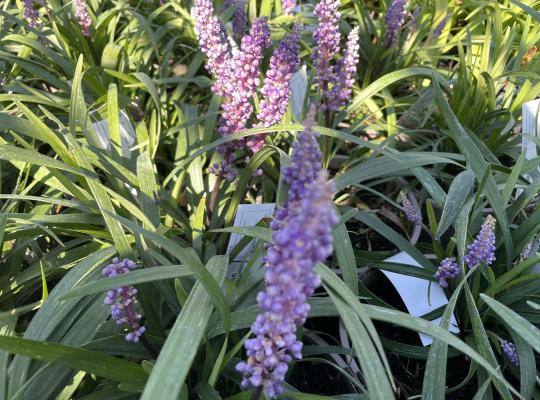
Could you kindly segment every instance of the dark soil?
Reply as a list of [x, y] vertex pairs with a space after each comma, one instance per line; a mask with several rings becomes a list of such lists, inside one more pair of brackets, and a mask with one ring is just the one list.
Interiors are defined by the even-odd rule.
[[294, 367], [291, 374], [287, 379], [289, 383], [302, 392], [329, 396], [333, 395], [350, 393], [352, 391], [350, 387], [347, 383], [347, 378], [336, 369], [329, 365], [316, 360], [312, 362], [308, 360], [295, 363]]

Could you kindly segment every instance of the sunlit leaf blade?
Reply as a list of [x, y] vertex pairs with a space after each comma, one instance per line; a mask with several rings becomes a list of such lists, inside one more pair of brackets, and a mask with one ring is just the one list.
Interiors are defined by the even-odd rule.
[[18, 354], [34, 358], [36, 360], [62, 364], [69, 368], [88, 372], [120, 382], [129, 382], [135, 384], [141, 384], [145, 382], [147, 378], [146, 374], [139, 365], [117, 358], [84, 349], [72, 347], [50, 342], [38, 341], [14, 337], [0, 336], [0, 348]]
[[[207, 292], [203, 285], [199, 282], [194, 287], [189, 295], [188, 299], [171, 330], [156, 362], [142, 396], [142, 400], [151, 399], [176, 400], [196, 354], [199, 346], [205, 334], [214, 307], [210, 298], [215, 294]], [[209, 261], [207, 268], [219, 284], [223, 283], [229, 258], [225, 256], [216, 256]]]

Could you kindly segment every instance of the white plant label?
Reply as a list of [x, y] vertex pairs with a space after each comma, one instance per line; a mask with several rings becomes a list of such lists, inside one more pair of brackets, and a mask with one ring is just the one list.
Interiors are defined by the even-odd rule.
[[[131, 148], [135, 141], [136, 134], [134, 129], [125, 110], [120, 110], [119, 115], [120, 135], [122, 151], [122, 157], [131, 158]], [[106, 149], [110, 149], [110, 141], [109, 124], [107, 119], [93, 123], [93, 126], [98, 135], [99, 142]]]
[[[402, 299], [407, 309], [412, 316], [420, 317], [441, 307], [447, 304], [448, 300], [442, 288], [436, 282], [431, 282], [431, 286], [428, 299], [428, 290], [430, 281], [419, 278], [382, 270], [385, 275], [391, 282], [398, 292]], [[421, 268], [421, 265], [406, 252], [401, 252], [385, 260], [386, 261], [396, 263], [405, 264]], [[429, 346], [432, 342], [432, 337], [422, 333], [418, 333], [423, 346]], [[457, 322], [452, 314], [450, 327], [450, 331], [456, 333], [460, 332]], [[442, 318], [440, 317], [430, 321], [435, 325], [439, 326]]]
[[[131, 158], [131, 149], [135, 141], [136, 133], [126, 112], [122, 108], [119, 112], [120, 135], [122, 156], [126, 158]], [[110, 149], [110, 139], [109, 124], [107, 119], [99, 121], [92, 124], [98, 136], [98, 139], [101, 145], [105, 149]], [[125, 185], [131, 192], [135, 196], [137, 196], [137, 190], [125, 182]]]
[[306, 93], [307, 89], [307, 72], [306, 67], [304, 64], [298, 71], [294, 73], [291, 79], [291, 93], [293, 112], [294, 117], [299, 121], [302, 116], [302, 111], [304, 103]]
[[[540, 138], [540, 114], [539, 110], [540, 104], [540, 99], [523, 103], [522, 108], [522, 133]], [[535, 158], [537, 155], [537, 146], [531, 139], [525, 136], [522, 136], [522, 149], [525, 153], [525, 159], [528, 160]], [[519, 187], [516, 191], [516, 199], [524, 191]], [[533, 177], [527, 174], [525, 176], [530, 182]]]
[[[535, 137], [540, 138], [540, 99], [536, 99], [522, 104], [522, 133], [530, 135]], [[525, 152], [525, 159], [529, 160], [537, 157], [537, 144], [524, 135], [522, 138], [522, 148]], [[537, 264], [532, 271], [534, 273], [540, 273], [540, 264]], [[539, 249], [536, 243], [529, 253], [534, 254]], [[518, 188], [517, 192], [517, 196], [519, 196], [523, 190]]]
[[[540, 138], [540, 99], [527, 102], [522, 105], [522, 133], [534, 136]], [[537, 155], [537, 145], [527, 137], [523, 136], [522, 141], [522, 147], [525, 152], [525, 158], [529, 160], [535, 158]]]
[[[234, 223], [234, 227], [245, 227], [254, 226], [262, 220], [263, 218], [272, 217], [275, 209], [275, 203], [265, 203], [263, 204], [239, 204]], [[230, 264], [229, 267], [228, 275], [230, 279], [236, 279], [244, 263], [249, 257], [252, 254], [255, 241], [251, 241], [251, 243], [244, 247]], [[244, 236], [236, 233], [232, 233], [227, 248], [227, 255], [231, 252], [238, 243], [242, 240]]]

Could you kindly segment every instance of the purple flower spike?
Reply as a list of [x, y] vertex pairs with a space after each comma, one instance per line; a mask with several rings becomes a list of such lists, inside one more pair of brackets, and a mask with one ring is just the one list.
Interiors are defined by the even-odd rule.
[[236, 171], [234, 168], [233, 164], [236, 159], [236, 154], [232, 153], [225, 158], [221, 161], [221, 164], [215, 163], [209, 168], [209, 172], [217, 176], [221, 176], [229, 182], [233, 182], [236, 177]]
[[482, 262], [489, 266], [495, 259], [495, 228], [496, 220], [489, 214], [481, 227], [480, 232], [473, 242], [467, 247], [468, 253], [464, 258], [464, 260], [470, 268]]
[[83, 35], [90, 36], [90, 32], [91, 20], [90, 16], [88, 12], [88, 7], [85, 0], [73, 0], [73, 3], [75, 12], [75, 16], [78, 20], [80, 27], [81, 25]]
[[385, 20], [386, 24], [385, 41], [386, 45], [393, 45], [396, 41], [400, 30], [405, 20], [407, 14], [407, 10], [408, 0], [393, 0], [387, 11]]
[[316, 30], [313, 35], [315, 42], [315, 48], [313, 52], [313, 62], [317, 72], [316, 81], [322, 91], [323, 101], [322, 100], [321, 110], [326, 112], [328, 102], [332, 97], [331, 86], [335, 81], [334, 69], [332, 62], [340, 47], [340, 33], [338, 23], [341, 15], [337, 10], [340, 4], [340, 0], [322, 0], [315, 6], [314, 13], [318, 20], [318, 25]]
[[454, 258], [445, 258], [440, 264], [434, 277], [438, 279], [440, 286], [445, 288], [448, 287], [447, 279], [451, 279], [457, 277], [461, 272], [461, 271]]
[[[260, 65], [263, 57], [263, 51], [271, 45], [270, 34], [266, 17], [254, 20], [249, 35], [243, 36], [240, 49], [236, 51], [230, 63], [230, 74], [225, 86], [223, 109], [218, 130], [223, 137], [243, 130], [253, 111], [250, 101], [256, 92], [259, 82]], [[237, 174], [232, 166], [232, 157], [235, 150], [245, 144], [244, 140], [238, 140], [219, 147], [218, 151], [224, 154], [223, 166], [217, 171], [224, 171], [228, 175], [227, 180], [232, 181]]]
[[214, 15], [214, 10], [211, 0], [196, 0], [195, 5], [195, 17], [196, 21], [195, 30], [202, 51], [208, 58], [206, 68], [214, 78], [215, 82], [211, 90], [217, 95], [223, 96], [225, 93], [225, 87], [230, 73], [229, 64], [231, 57], [231, 50], [224, 27], [220, 21]]
[[247, 16], [245, 8], [245, 0], [225, 0], [223, 5], [227, 8], [231, 7], [235, 7], [235, 11], [232, 20], [232, 26], [234, 38], [239, 43], [246, 32], [247, 26]]
[[292, 15], [293, 13], [293, 11], [296, 6], [296, 0], [283, 0], [281, 1], [282, 13], [284, 15]]
[[358, 26], [349, 33], [346, 47], [344, 52], [344, 56], [338, 62], [336, 68], [337, 80], [332, 90], [332, 95], [329, 99], [329, 109], [334, 112], [338, 112], [340, 108], [346, 104], [350, 97], [352, 92], [352, 86], [354, 82], [357, 69], [357, 65], [359, 58], [359, 45]]
[[304, 131], [297, 134], [297, 141], [293, 142], [292, 149], [291, 164], [283, 169], [282, 174], [284, 182], [288, 185], [288, 202], [296, 202], [305, 197], [305, 189], [309, 184], [315, 180], [322, 168], [321, 162], [322, 156], [318, 142], [317, 143], [318, 132], [314, 131], [316, 110], [312, 106], [304, 123]]
[[293, 358], [300, 359], [303, 344], [296, 339], [296, 329], [305, 322], [309, 309], [308, 298], [320, 284], [320, 279], [314, 270], [316, 264], [325, 260], [332, 253], [332, 227], [338, 220], [332, 205], [333, 187], [326, 179], [326, 173], [322, 170], [316, 181], [311, 183], [305, 190], [307, 196], [288, 211], [288, 216], [273, 233], [274, 244], [268, 250], [267, 256], [266, 289], [258, 295], [257, 300], [263, 313], [258, 316], [251, 328], [256, 337], [246, 341], [245, 345], [248, 361], [237, 364], [236, 369], [244, 374], [242, 386], [263, 387], [265, 395], [269, 398], [274, 398], [282, 392], [282, 386], [289, 364]]
[[[235, 53], [231, 65], [231, 73], [225, 89], [225, 100], [222, 106], [223, 111], [218, 130], [223, 137], [243, 130], [253, 111], [253, 107], [249, 101], [254, 95], [259, 84], [259, 69], [263, 56], [263, 52], [271, 43], [269, 30], [266, 18], [257, 18], [251, 27], [250, 34], [243, 37], [240, 50]], [[220, 150], [225, 154], [225, 160], [227, 160], [237, 146], [243, 145], [244, 141], [238, 141], [235, 143], [230, 143]]]
[[[138, 342], [140, 338], [145, 331], [145, 327], [141, 325], [141, 315], [136, 313], [135, 306], [138, 302], [136, 298], [137, 290], [131, 286], [126, 286], [114, 289], [108, 291], [104, 303], [111, 306], [111, 315], [118, 325], [127, 324], [130, 330], [125, 337], [127, 341]], [[117, 258], [114, 258], [111, 264], [104, 268], [102, 274], [107, 277], [111, 277], [121, 275], [130, 272], [138, 267], [135, 263], [126, 258], [121, 261]]]
[[[299, 31], [299, 27], [295, 26], [292, 33], [286, 36], [285, 38], [275, 50], [270, 60], [270, 66], [267, 72], [263, 87], [261, 91], [263, 98], [260, 103], [260, 111], [257, 117], [259, 121], [258, 127], [268, 127], [277, 123], [281, 120], [287, 109], [290, 93], [290, 82], [294, 73], [298, 69], [299, 63], [298, 53], [300, 48], [299, 43], [300, 38]], [[265, 134], [250, 137], [247, 142], [247, 146], [255, 153], [264, 145], [264, 140]]]
[[510, 361], [510, 362], [516, 366], [520, 365], [519, 364], [519, 356], [515, 345], [512, 341], [501, 340], [501, 348]]
[[[309, 309], [308, 299], [320, 284], [320, 278], [314, 270], [316, 264], [325, 260], [332, 252], [332, 228], [339, 220], [334, 210], [332, 200], [334, 187], [327, 179], [327, 172], [321, 169], [319, 160], [318, 172], [310, 181], [301, 179], [306, 183], [299, 198], [290, 185], [288, 200], [284, 208], [277, 210], [271, 226], [273, 233], [273, 244], [268, 248], [265, 260], [268, 268], [265, 277], [266, 289], [258, 294], [257, 301], [263, 313], [258, 316], [251, 328], [256, 337], [246, 341], [245, 347], [248, 358], [246, 362], [240, 362], [235, 368], [244, 375], [242, 387], [262, 387], [267, 398], [274, 398], [283, 391], [283, 384], [288, 367], [293, 358], [300, 359], [303, 344], [296, 339], [297, 328], [305, 323]], [[304, 167], [305, 157], [297, 157], [298, 153], [311, 154], [313, 142], [307, 136], [315, 137], [308, 125], [304, 138], [299, 138], [298, 145], [294, 148], [291, 169], [300, 169]]]
[[223, 105], [223, 113], [221, 123], [219, 130], [222, 135], [228, 135], [240, 131], [245, 128], [245, 124], [251, 115], [253, 108], [249, 101], [254, 95], [259, 84], [259, 69], [263, 56], [263, 50], [271, 45], [270, 36], [266, 18], [259, 18], [253, 24], [249, 35], [245, 36], [242, 40], [240, 51], [235, 54], [232, 62], [231, 79], [228, 80], [225, 95], [225, 102]]
[[404, 195], [402, 199], [402, 202], [403, 210], [408, 221], [412, 222], [416, 225], [420, 225], [422, 221], [421, 215], [414, 205], [412, 203], [408, 197]]
[[39, 15], [38, 11], [34, 8], [33, 0], [24, 0], [22, 1], [23, 5], [23, 15], [25, 19], [28, 23], [30, 27], [36, 27], [38, 24]]

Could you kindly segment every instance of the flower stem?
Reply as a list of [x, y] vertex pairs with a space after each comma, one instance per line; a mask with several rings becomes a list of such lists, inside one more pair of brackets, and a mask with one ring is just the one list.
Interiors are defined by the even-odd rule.
[[260, 397], [262, 393], [262, 386], [258, 386], [260, 387], [255, 388], [252, 393], [251, 400], [259, 400]]
[[146, 337], [144, 334], [139, 338], [141, 343], [145, 348], [153, 359], [157, 359], [159, 355], [159, 353], [155, 347], [152, 344]]

